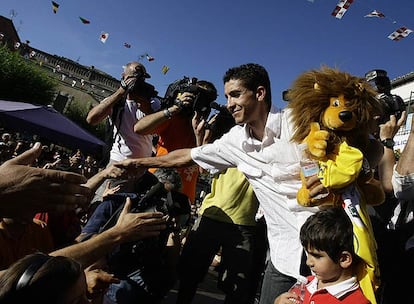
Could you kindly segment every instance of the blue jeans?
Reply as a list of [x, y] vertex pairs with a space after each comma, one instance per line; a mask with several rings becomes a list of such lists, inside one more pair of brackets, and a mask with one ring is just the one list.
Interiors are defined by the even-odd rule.
[[288, 291], [292, 285], [296, 282], [296, 279], [281, 273], [276, 269], [270, 261], [267, 264], [264, 276], [261, 290], [261, 294], [259, 304], [273, 304], [276, 297], [283, 293]]

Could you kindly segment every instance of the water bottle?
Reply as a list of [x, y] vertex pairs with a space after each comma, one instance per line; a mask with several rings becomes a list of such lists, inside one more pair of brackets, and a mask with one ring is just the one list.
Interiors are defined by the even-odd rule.
[[305, 143], [303, 143], [298, 145], [299, 150], [301, 154], [300, 164], [302, 172], [305, 178], [306, 179], [310, 177], [318, 174], [319, 168], [318, 162], [312, 159], [311, 158], [308, 149], [308, 145]]
[[[309, 177], [317, 175], [319, 171], [319, 166], [318, 161], [312, 159], [309, 152], [307, 143], [303, 143], [298, 145], [299, 150], [301, 154], [300, 164], [302, 173], [306, 181]], [[314, 199], [321, 199], [326, 197], [330, 194], [328, 193], [322, 193], [314, 197]]]
[[297, 279], [296, 283], [289, 289], [289, 292], [294, 293], [297, 295], [298, 295], [299, 299], [294, 299], [296, 300], [291, 299], [292, 301], [293, 302], [297, 304], [302, 304], [304, 300], [306, 289], [307, 280], [305, 277], [301, 276], [300, 275]]

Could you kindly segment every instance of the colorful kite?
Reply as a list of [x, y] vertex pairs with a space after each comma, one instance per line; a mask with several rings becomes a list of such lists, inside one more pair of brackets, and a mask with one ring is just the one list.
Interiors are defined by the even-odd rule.
[[390, 39], [396, 41], [398, 41], [406, 37], [411, 33], [414, 31], [405, 27], [400, 27], [400, 28], [396, 30], [387, 37]]
[[124, 47], [129, 48], [131, 48], [131, 44], [130, 44], [126, 42], [124, 43]]
[[385, 15], [382, 13], [376, 10], [375, 10], [370, 13], [364, 16], [365, 17], [370, 17], [385, 18]]
[[162, 72], [164, 75], [168, 72], [170, 68], [168, 66], [164, 65], [162, 68]]
[[54, 13], [56, 14], [58, 10], [59, 6], [59, 4], [53, 1], [51, 1], [52, 3], [52, 8]]
[[103, 43], [105, 43], [109, 36], [109, 33], [102, 32], [100, 36], [100, 41]]
[[151, 56], [147, 53], [141, 55], [140, 54], [139, 59], [147, 58], [146, 59], [150, 62], [155, 60], [155, 58]]
[[90, 24], [90, 21], [84, 18], [80, 17], [79, 18], [83, 24]]
[[340, 0], [337, 4], [331, 15], [337, 18], [337, 19], [341, 19], [348, 9], [353, 2], [353, 0]]

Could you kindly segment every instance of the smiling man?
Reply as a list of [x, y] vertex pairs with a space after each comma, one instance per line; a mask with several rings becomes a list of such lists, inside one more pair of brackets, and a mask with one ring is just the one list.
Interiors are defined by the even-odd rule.
[[[301, 183], [299, 176], [300, 167], [298, 147], [290, 141], [292, 133], [288, 112], [279, 111], [272, 106], [270, 82], [267, 71], [258, 64], [251, 63], [229, 69], [224, 76], [224, 89], [227, 100], [227, 108], [232, 113], [237, 125], [213, 143], [190, 149], [176, 150], [166, 155], [158, 157], [127, 160], [117, 165], [127, 167], [132, 172], [143, 167], [171, 167], [184, 166], [194, 162], [214, 174], [231, 167], [236, 167], [246, 176], [253, 188], [263, 210], [268, 230], [268, 236], [270, 251], [270, 262], [267, 267], [262, 288], [260, 304], [273, 304], [274, 299], [280, 294], [288, 290], [300, 274], [302, 250], [299, 238], [299, 231], [304, 220], [318, 209], [303, 207], [297, 204], [296, 195]], [[312, 189], [311, 196], [322, 190], [319, 186]]]

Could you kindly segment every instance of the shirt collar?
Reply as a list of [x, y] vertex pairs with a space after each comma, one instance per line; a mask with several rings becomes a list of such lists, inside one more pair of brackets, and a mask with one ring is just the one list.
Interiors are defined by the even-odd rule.
[[318, 279], [315, 277], [311, 282], [307, 284], [307, 288], [310, 293], [313, 294], [316, 292], [319, 292], [323, 290], [327, 291], [327, 292], [333, 296], [338, 299], [342, 297], [350, 292], [355, 290], [359, 288], [358, 281], [357, 283], [356, 277], [352, 277], [348, 279], [334, 285], [329, 286], [319, 290], [317, 289]]
[[[267, 117], [264, 134], [263, 141], [264, 141], [268, 138], [280, 137], [281, 129], [281, 115], [282, 111], [272, 105]], [[250, 141], [255, 140], [251, 135], [251, 129], [246, 123], [244, 126], [246, 138]]]

